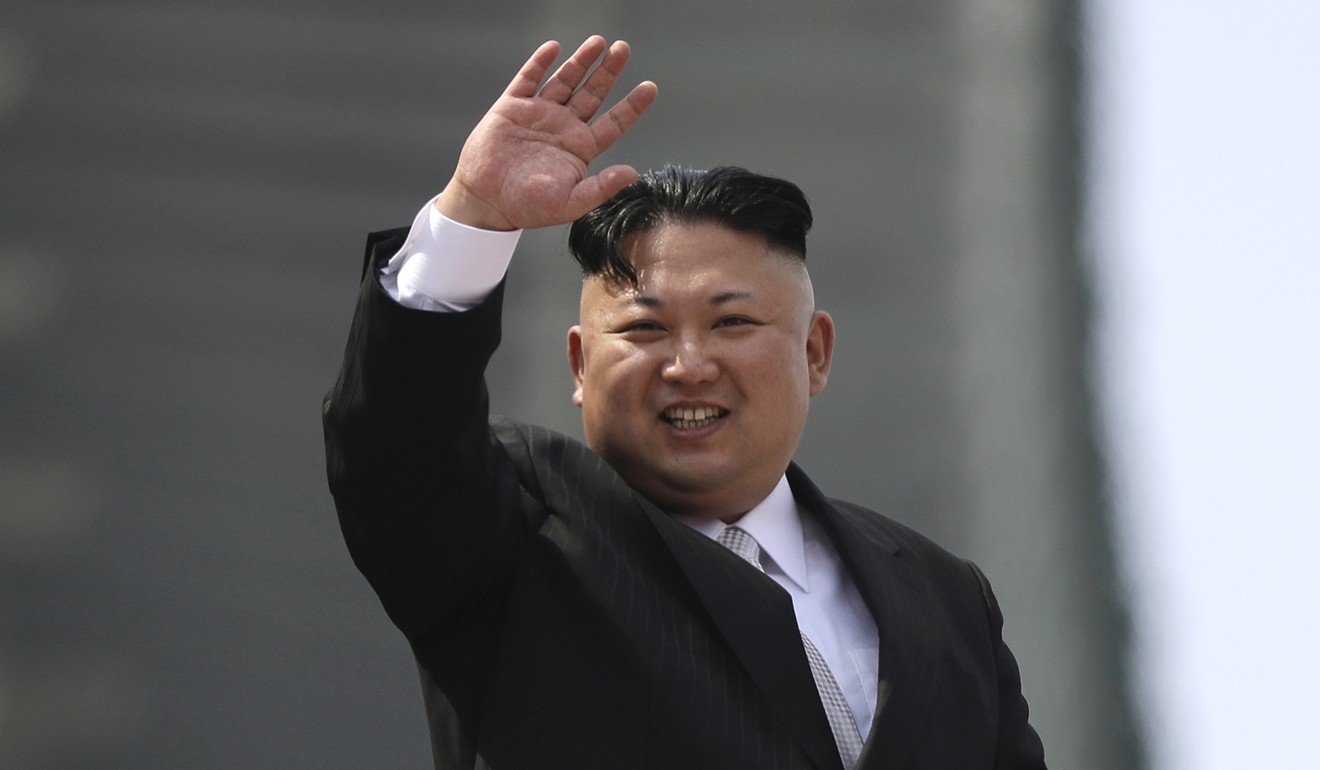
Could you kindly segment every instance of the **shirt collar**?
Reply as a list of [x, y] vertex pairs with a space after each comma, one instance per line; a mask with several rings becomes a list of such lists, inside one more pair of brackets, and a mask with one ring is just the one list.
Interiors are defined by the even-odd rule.
[[[754, 538], [761, 547], [763, 567], [770, 568], [771, 563], [805, 592], [809, 592], [803, 532], [800, 514], [790, 486], [785, 475], [768, 496], [739, 519], [735, 524]], [[684, 524], [715, 540], [726, 527], [720, 520], [695, 516], [679, 515], [674, 517]]]

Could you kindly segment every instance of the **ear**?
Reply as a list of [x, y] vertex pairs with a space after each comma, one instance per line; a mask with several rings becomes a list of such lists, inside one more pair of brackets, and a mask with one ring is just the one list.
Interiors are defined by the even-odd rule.
[[814, 311], [807, 336], [806, 350], [810, 388], [810, 395], [814, 396], [821, 392], [825, 387], [830, 369], [835, 339], [835, 328], [831, 317], [825, 311]]
[[575, 386], [571, 401], [580, 409], [583, 403], [584, 357], [582, 343], [582, 332], [580, 326], [574, 325], [568, 330], [567, 341], [567, 355]]

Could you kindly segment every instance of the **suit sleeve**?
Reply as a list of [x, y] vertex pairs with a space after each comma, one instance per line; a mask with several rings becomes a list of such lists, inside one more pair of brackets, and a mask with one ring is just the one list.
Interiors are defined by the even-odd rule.
[[999, 728], [994, 770], [1042, 770], [1046, 767], [1042, 741], [1030, 724], [1028, 704], [1022, 693], [1020, 674], [1015, 658], [1002, 637], [1003, 617], [1001, 609], [986, 577], [976, 565], [967, 562], [980, 585], [986, 608], [991, 640], [994, 646], [995, 669], [997, 678], [996, 685], [998, 697]]
[[350, 555], [377, 593], [393, 622], [415, 643], [477, 615], [507, 569], [521, 531], [517, 486], [507, 458], [490, 440], [484, 369], [499, 343], [502, 284], [480, 305], [462, 313], [437, 313], [403, 307], [388, 297], [377, 280], [379, 263], [400, 247], [406, 230], [373, 234], [369, 241], [360, 294], [340, 374], [323, 405], [328, 480]]

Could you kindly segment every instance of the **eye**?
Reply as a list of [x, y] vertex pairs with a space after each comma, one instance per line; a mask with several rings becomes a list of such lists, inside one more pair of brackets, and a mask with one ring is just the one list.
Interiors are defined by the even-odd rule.
[[729, 316], [720, 319], [715, 326], [724, 328], [751, 325], [755, 323], [749, 318], [738, 316]]
[[637, 321], [621, 326], [617, 331], [621, 334], [650, 334], [664, 331], [663, 327], [654, 321]]

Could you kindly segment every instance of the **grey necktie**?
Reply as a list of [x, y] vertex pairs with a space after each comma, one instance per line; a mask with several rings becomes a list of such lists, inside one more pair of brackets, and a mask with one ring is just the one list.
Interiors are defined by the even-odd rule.
[[[861, 738], [853, 715], [826, 661], [808, 637], [800, 632], [802, 643], [844, 767], [853, 768], [862, 748]], [[763, 572], [759, 559], [761, 549], [756, 540], [744, 530], [735, 526], [725, 527], [717, 538], [719, 542]]]

